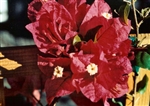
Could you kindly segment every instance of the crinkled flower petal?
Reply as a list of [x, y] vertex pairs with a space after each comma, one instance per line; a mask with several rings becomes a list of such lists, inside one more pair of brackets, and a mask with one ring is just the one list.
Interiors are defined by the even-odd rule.
[[[102, 98], [107, 105], [106, 99], [107, 101], [107, 98], [115, 98], [119, 97], [123, 95], [128, 91], [127, 78], [127, 74], [131, 72], [132, 71], [131, 64], [127, 57], [119, 57], [117, 56], [111, 60], [107, 60], [105, 57], [105, 55], [102, 55], [100, 54], [104, 52], [96, 52], [94, 51], [99, 51], [98, 47], [91, 46], [90, 47], [91, 43], [88, 43], [88, 44], [83, 46], [85, 49], [83, 49], [83, 53], [86, 48], [87, 45], [91, 51], [86, 52], [86, 54], [81, 54], [79, 55], [76, 54], [72, 56], [71, 71], [72, 69], [73, 75], [73, 83], [75, 87], [79, 90], [88, 98], [93, 102], [96, 102], [100, 100]], [[98, 66], [98, 73], [94, 74], [91, 76], [87, 71], [86, 67], [91, 63], [93, 63]], [[99, 56], [103, 56], [101, 58], [97, 56], [97, 53], [100, 53]]]
[[[101, 45], [102, 45], [104, 51], [109, 54], [109, 53], [114, 51], [115, 49], [119, 48], [119, 46], [121, 43], [122, 42], [128, 39], [128, 37], [130, 30], [131, 29], [129, 25], [125, 25], [121, 22], [119, 18], [112, 18], [114, 19], [110, 19], [108, 22], [106, 21], [103, 22], [107, 24], [103, 24], [103, 28], [102, 26], [97, 33], [96, 38], [97, 42]], [[127, 45], [129, 46], [128, 43]]]
[[55, 67], [60, 66], [63, 68], [65, 68], [65, 72], [66, 71], [70, 72], [69, 66], [71, 62], [72, 61], [68, 58], [49, 58], [51, 57], [48, 58], [40, 56], [38, 56], [38, 66], [43, 73], [47, 76], [52, 77], [54, 70]]
[[45, 92], [46, 90], [48, 104], [52, 104], [51, 103], [55, 97], [58, 97], [68, 95], [72, 93], [73, 91], [74, 93], [75, 88], [73, 87], [71, 83], [72, 83], [71, 78], [69, 77], [67, 78], [59, 78], [51, 80], [52, 79], [48, 79], [45, 84]]
[[42, 4], [40, 0], [34, 0], [29, 4], [28, 9], [28, 17], [32, 22], [36, 21], [36, 17], [42, 6]]
[[[64, 96], [64, 95], [68, 95], [74, 91], [75, 89], [73, 85], [72, 84], [71, 85], [72, 81], [71, 77], [70, 77], [72, 73], [70, 71], [69, 65], [71, 61], [70, 60], [69, 58], [47, 58], [40, 56], [38, 58], [38, 65], [40, 69], [48, 78], [46, 81], [45, 85], [45, 89], [47, 96], [48, 103], [50, 104], [55, 97]], [[55, 72], [57, 67], [61, 67], [63, 69], [62, 71], [62, 75], [58, 77], [56, 75], [55, 77]]]
[[[26, 27], [32, 34], [35, 42], [37, 46], [43, 53], [46, 53], [53, 47], [49, 44], [55, 43], [55, 48], [57, 45], [57, 47], [59, 51], [60, 45], [65, 44], [71, 39], [69, 38], [73, 38], [76, 34], [76, 33], [72, 31], [76, 29], [75, 27], [74, 21], [71, 16], [69, 12], [61, 5], [58, 3], [54, 1], [48, 1], [48, 2], [43, 4], [41, 8], [38, 12], [36, 16], [37, 20], [34, 22], [26, 26]], [[73, 33], [68, 35], [70, 36], [66, 37], [68, 33], [71, 33], [71, 32]]]
[[86, 4], [86, 0], [58, 0], [58, 2], [64, 6], [69, 12], [71, 15], [73, 19], [74, 20], [75, 20], [77, 27], [79, 27], [81, 23], [83, 20], [83, 19], [85, 16], [87, 12], [90, 7], [90, 5]]
[[79, 29], [79, 33], [83, 36], [85, 36], [88, 30], [92, 29], [100, 25], [102, 24], [100, 23], [104, 20], [97, 20], [101, 17], [103, 17], [103, 15], [101, 14], [106, 13], [111, 13], [111, 10], [108, 4], [103, 0], [95, 0], [94, 2], [89, 9], [86, 14]]

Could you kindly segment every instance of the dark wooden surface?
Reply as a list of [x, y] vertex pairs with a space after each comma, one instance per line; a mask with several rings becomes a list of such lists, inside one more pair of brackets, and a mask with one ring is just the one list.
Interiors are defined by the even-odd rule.
[[0, 78], [0, 106], [5, 106], [5, 103], [4, 96], [5, 98], [4, 93], [3, 80], [3, 79], [4, 78]]
[[40, 72], [39, 68], [38, 70], [37, 61], [37, 56], [39, 51], [38, 50], [36, 46], [23, 46], [19, 47], [10, 47], [0, 48], [0, 52], [5, 56], [3, 58], [15, 61], [16, 62], [19, 64], [23, 65], [19, 67], [14, 70], [13, 69], [8, 71], [8, 70], [1, 66], [0, 67], [1, 73], [4, 78], [21, 76], [32, 75], [39, 74]]
[[[15, 77], [20, 76], [28, 76], [37, 74], [41, 74], [41, 73], [37, 65], [37, 56], [39, 52], [36, 46], [23, 46], [19, 47], [8, 47], [0, 48], [0, 53], [5, 57], [0, 57], [0, 60], [6, 59], [14, 61], [19, 64], [21, 64], [21, 66], [15, 69], [9, 70], [5, 69], [3, 66], [3, 64], [9, 64], [9, 67], [11, 67], [11, 64], [6, 62], [7, 61], [2, 61], [2, 63], [0, 63], [0, 72], [1, 70], [0, 77], [0, 106], [5, 106], [5, 99], [3, 83], [3, 78]], [[12, 66], [13, 68], [13, 65]]]

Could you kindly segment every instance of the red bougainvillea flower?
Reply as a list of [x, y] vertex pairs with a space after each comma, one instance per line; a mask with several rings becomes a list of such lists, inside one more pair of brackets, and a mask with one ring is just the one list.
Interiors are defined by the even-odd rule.
[[62, 4], [71, 15], [73, 19], [76, 24], [76, 25], [78, 29], [80, 25], [83, 20], [83, 19], [88, 11], [90, 7], [91, 6], [87, 4], [86, 1], [87, 0], [58, 0], [58, 3]]
[[36, 21], [36, 17], [42, 6], [42, 2], [39, 0], [34, 0], [29, 4], [28, 9], [28, 17], [32, 22]]
[[[75, 35], [77, 35], [78, 30], [80, 34], [84, 37], [87, 33], [87, 31], [97, 27], [100, 27], [102, 22], [103, 22], [102, 17], [109, 18], [107, 17], [111, 18], [111, 14], [109, 5], [103, 0], [95, 0], [95, 2], [91, 5], [86, 4], [85, 0], [79, 1], [81, 0], [72, 0], [74, 1], [66, 0], [58, 0], [58, 3], [54, 0], [48, 0], [44, 2], [45, 1], [42, 2], [38, 0], [34, 0], [30, 5], [29, 3], [28, 17], [34, 22], [26, 26], [26, 27], [33, 35], [34, 40], [39, 50], [45, 53], [51, 54], [55, 56], [62, 54], [64, 51], [66, 52], [65, 46], [70, 45], [70, 43]], [[95, 30], [90, 32], [94, 32], [94, 35], [91, 36], [95, 36]]]
[[80, 91], [88, 98], [93, 102], [97, 102], [101, 99], [103, 99], [105, 106], [106, 106], [110, 105], [107, 103], [107, 98], [114, 98], [119, 97], [123, 95], [128, 91], [127, 78], [128, 78], [127, 75], [132, 70], [130, 62], [127, 57], [123, 56], [112, 56], [111, 60], [108, 60], [105, 56], [102, 50], [98, 45], [98, 43], [95, 44], [91, 41], [84, 45], [83, 46], [83, 51], [77, 54], [71, 55], [72, 61], [71, 65], [71, 69], [73, 73], [73, 83], [77, 90], [78, 91]]
[[89, 9], [83, 20], [79, 29], [79, 33], [83, 36], [85, 37], [85, 36], [89, 30], [93, 29], [97, 27], [101, 27], [103, 22], [103, 17], [107, 19], [111, 19], [112, 18], [110, 6], [103, 0], [95, 0], [94, 2]]
[[31, 32], [32, 32], [34, 40], [38, 48], [44, 53], [48, 53], [54, 55], [59, 55], [64, 51], [65, 47], [61, 45], [67, 45], [67, 44], [71, 39], [72, 38], [77, 34], [74, 32], [72, 32], [76, 30], [76, 28], [75, 23], [69, 12], [65, 9], [65, 7], [61, 5], [57, 2], [55, 1], [51, 1], [51, 0], [44, 3], [43, 3], [40, 9], [36, 15], [36, 21], [26, 26], [27, 29]]
[[[107, 98], [114, 98], [119, 97], [123, 95], [127, 92], [128, 88], [127, 83], [127, 74], [132, 70], [130, 62], [127, 57], [130, 50], [131, 41], [127, 39], [130, 29], [130, 21], [127, 26], [121, 22], [119, 18], [112, 18], [111, 10], [108, 4], [103, 0], [96, 0], [90, 5], [86, 3], [86, 0], [57, 0], [57, 2], [54, 0], [35, 0], [29, 5], [28, 16], [32, 22], [32, 23], [26, 26], [26, 27], [32, 34], [35, 42], [40, 51], [45, 55], [45, 53], [47, 57], [42, 56], [38, 56], [38, 65], [41, 71], [47, 76], [47, 80], [45, 84], [45, 88], [47, 95], [47, 99], [50, 104], [55, 97], [67, 95], [75, 91], [81, 91], [83, 94], [85, 96], [93, 102], [98, 102], [101, 98], [104, 102], [104, 106], [108, 106]], [[79, 42], [77, 44], [73, 44], [76, 34], [79, 38]]]
[[128, 25], [126, 25], [122, 22], [121, 22], [119, 18], [115, 18], [111, 19], [107, 21], [108, 20], [104, 21], [103, 22], [103, 27], [98, 30], [96, 37], [97, 42], [101, 45], [102, 45], [104, 52], [108, 54], [112, 52], [114, 52], [120, 48], [121, 50], [120, 46], [121, 47], [125, 42], [128, 48], [126, 49], [124, 49], [124, 53], [126, 50], [126, 55], [128, 54], [131, 47], [130, 44], [131, 46], [131, 42], [128, 38], [129, 33], [131, 28], [130, 27], [130, 23], [129, 21]]
[[41, 56], [39, 56], [38, 60], [38, 64], [41, 71], [46, 75], [48, 79], [46, 81], [45, 85], [45, 89], [47, 96], [47, 100], [49, 104], [52, 102], [55, 97], [59, 97], [61, 96], [68, 95], [75, 91], [75, 87], [72, 84], [72, 80], [71, 78], [72, 74], [70, 70], [70, 64], [71, 60], [68, 58], [45, 58]]

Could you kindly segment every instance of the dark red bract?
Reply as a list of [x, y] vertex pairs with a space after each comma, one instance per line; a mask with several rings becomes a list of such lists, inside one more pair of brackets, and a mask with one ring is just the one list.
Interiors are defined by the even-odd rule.
[[[80, 91], [88, 98], [93, 102], [98, 102], [101, 98], [107, 105], [107, 98], [114, 98], [122, 96], [126, 92], [128, 91], [127, 80], [128, 79], [127, 74], [131, 72], [132, 69], [131, 66], [130, 62], [126, 56], [113, 56], [108, 59], [106, 58], [108, 54], [104, 54], [104, 53], [100, 47], [102, 45], [98, 45], [98, 43], [94, 43], [90, 41], [87, 44], [82, 46], [82, 52], [78, 54], [74, 54], [72, 58], [71, 71], [72, 69], [73, 75], [73, 82], [78, 91]], [[97, 65], [98, 69], [98, 73], [96, 73], [95, 75], [89, 76], [91, 75], [87, 72], [87, 68], [86, 67], [91, 63], [93, 63]]]

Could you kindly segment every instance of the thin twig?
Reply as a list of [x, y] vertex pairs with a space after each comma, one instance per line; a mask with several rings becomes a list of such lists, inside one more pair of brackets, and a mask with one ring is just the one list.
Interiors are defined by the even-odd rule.
[[136, 11], [140, 16], [140, 17], [145, 18], [143, 16], [137, 8]]
[[33, 95], [31, 94], [32, 97], [37, 101], [40, 106], [43, 106], [41, 102]]
[[139, 26], [145, 21], [141, 20], [138, 25]]
[[[135, 4], [135, 0], [131, 0], [131, 4], [133, 11], [135, 24], [136, 34], [137, 40], [139, 36], [139, 27], [140, 27], [138, 23], [136, 11]], [[133, 102], [133, 106], [135, 106], [136, 97], [137, 83], [136, 84], [137, 80], [136, 82], [137, 78], [137, 76], [135, 72], [134, 81], [134, 91]]]
[[135, 25], [136, 29], [136, 36], [138, 39], [139, 33], [139, 27], [137, 17], [135, 5], [135, 1], [133, 0], [131, 0], [131, 5], [133, 9], [134, 19], [135, 23], [136, 27]]
[[137, 85], [137, 75], [135, 75], [134, 78], [134, 88], [133, 86], [134, 90], [133, 101], [132, 106], [135, 106], [136, 102], [136, 97]]

